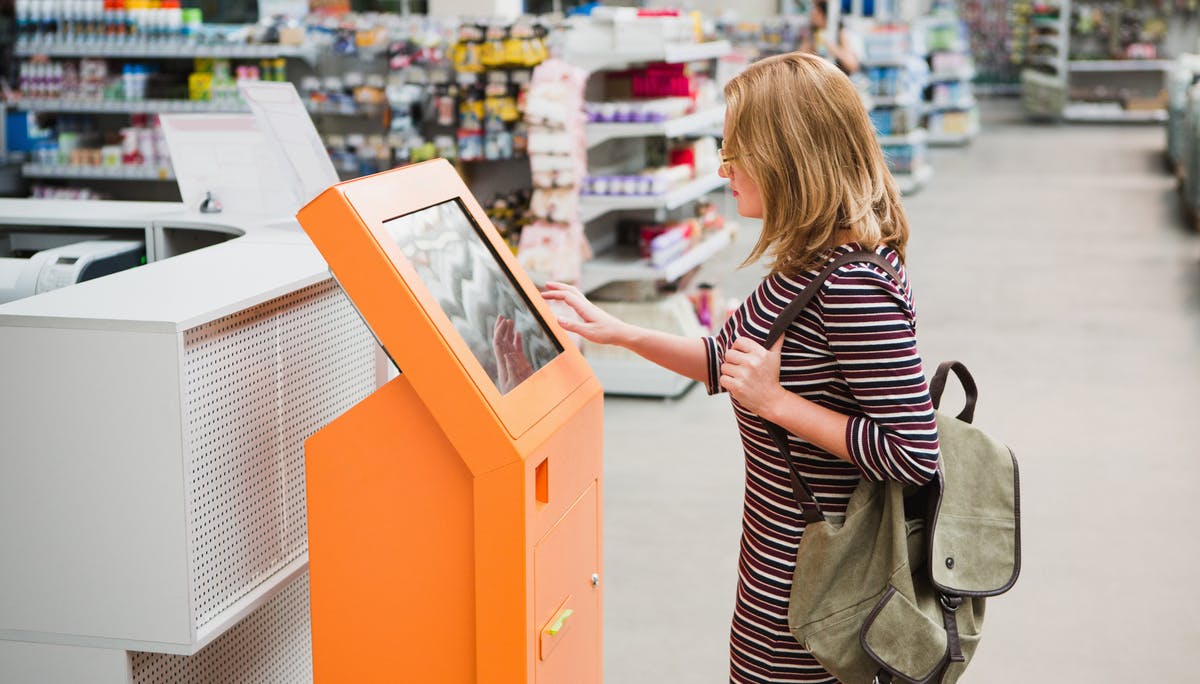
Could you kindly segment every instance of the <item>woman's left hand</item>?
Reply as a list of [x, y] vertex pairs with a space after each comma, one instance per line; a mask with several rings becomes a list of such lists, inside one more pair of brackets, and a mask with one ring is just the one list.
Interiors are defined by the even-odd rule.
[[726, 353], [719, 382], [743, 408], [765, 418], [764, 412], [777, 403], [788, 392], [780, 384], [779, 379], [781, 360], [782, 336], [771, 349], [767, 349], [745, 336], [738, 338]]

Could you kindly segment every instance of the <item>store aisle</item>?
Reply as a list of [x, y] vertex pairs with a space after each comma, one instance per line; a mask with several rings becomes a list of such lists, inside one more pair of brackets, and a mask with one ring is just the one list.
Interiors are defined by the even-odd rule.
[[[908, 262], [917, 290], [921, 348], [928, 370], [948, 357], [966, 361], [982, 388], [977, 420], [1014, 447], [1021, 462], [1024, 564], [1021, 580], [1011, 593], [990, 603], [985, 638], [966, 681], [974, 683], [1188, 681], [1195, 679], [1192, 649], [1200, 640], [1199, 590], [1194, 579], [1200, 572], [1200, 465], [1192, 429], [1200, 403], [1200, 239], [1182, 226], [1172, 178], [1162, 169], [1163, 131], [1158, 127], [1035, 127], [1021, 122], [1012, 103], [1000, 102], [985, 108], [985, 131], [970, 149], [939, 151], [934, 160], [938, 175], [927, 190], [905, 201], [914, 227]], [[606, 681], [623, 684], [726, 681], [728, 624], [733, 604], [743, 467], [733, 418], [725, 397], [709, 398], [698, 386], [679, 401], [608, 399], [606, 411]], [[756, 267], [733, 271], [756, 237], [746, 226], [737, 245], [704, 276], [723, 285], [728, 296], [744, 296], [762, 273]]]

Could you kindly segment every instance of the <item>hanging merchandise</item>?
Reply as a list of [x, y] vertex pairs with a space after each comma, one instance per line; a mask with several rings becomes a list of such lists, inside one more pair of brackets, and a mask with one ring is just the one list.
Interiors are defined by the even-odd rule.
[[579, 216], [580, 184], [585, 173], [587, 156], [583, 102], [587, 73], [558, 59], [551, 59], [536, 68], [526, 100], [525, 120], [529, 128], [528, 150], [534, 189], [530, 204], [534, 221], [521, 231], [518, 254], [521, 265], [539, 278], [568, 282], [580, 282], [583, 262], [592, 256]]
[[[1029, 0], [958, 0], [958, 14], [967, 24], [971, 50], [977, 66], [976, 84], [984, 89], [999, 92], [1015, 91], [1019, 82], [1019, 65], [1023, 59], [1024, 43], [1022, 39], [1028, 29], [1027, 18]], [[1018, 16], [1023, 18], [1019, 25], [1016, 20]]]
[[389, 77], [388, 98], [393, 111], [389, 137], [395, 150], [395, 164], [410, 163], [430, 153], [463, 163], [505, 160], [524, 156], [527, 136], [520, 109], [530, 78], [530, 69], [546, 56], [544, 28], [529, 24], [449, 25], [432, 18], [413, 26], [407, 38], [393, 41], [388, 50]]

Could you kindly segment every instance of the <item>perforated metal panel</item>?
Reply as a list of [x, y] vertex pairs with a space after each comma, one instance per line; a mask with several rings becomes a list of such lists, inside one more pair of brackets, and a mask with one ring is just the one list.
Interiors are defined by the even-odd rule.
[[182, 656], [157, 653], [129, 652], [133, 684], [296, 684], [312, 681], [311, 625], [308, 596], [309, 587], [308, 576], [305, 572], [269, 601], [194, 656]]
[[188, 453], [188, 510], [192, 613], [196, 628], [202, 627], [263, 581], [301, 555], [307, 549], [303, 447], [304, 439], [375, 390], [375, 341], [336, 283], [329, 280], [184, 332], [185, 379]]

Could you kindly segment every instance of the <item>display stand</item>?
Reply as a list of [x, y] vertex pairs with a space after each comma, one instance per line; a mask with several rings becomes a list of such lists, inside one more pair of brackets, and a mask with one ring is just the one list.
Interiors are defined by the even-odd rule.
[[[735, 225], [708, 234], [675, 259], [658, 265], [617, 245], [617, 212], [651, 212], [657, 221], [666, 220], [668, 213], [691, 205], [726, 185], [713, 168], [697, 168], [693, 179], [652, 195], [587, 195], [580, 197], [579, 212], [597, 257], [584, 264], [580, 287], [587, 293], [618, 282], [674, 283], [730, 245]], [[624, 174], [640, 171], [644, 165], [646, 140], [707, 136], [722, 125], [726, 109], [722, 103], [707, 103], [692, 113], [655, 123], [589, 123], [586, 129], [590, 172]], [[569, 47], [564, 57], [571, 63], [589, 70], [594, 76], [589, 83], [588, 102], [601, 100], [599, 84], [605, 73], [648, 63], [676, 64], [719, 59], [733, 51], [727, 40], [688, 44], [665, 44], [655, 47], [603, 50]], [[607, 393], [614, 395], [676, 397], [692, 386], [693, 381], [661, 369], [635, 354], [589, 346], [584, 351]], [[622, 302], [604, 306], [618, 309], [626, 319], [632, 318], [649, 327], [683, 335], [702, 335], [706, 333], [687, 302], [675, 294], [663, 300], [648, 302]]]
[[306, 461], [315, 679], [320, 682], [381, 681], [596, 683], [601, 682], [601, 523], [602, 389], [449, 162], [436, 160], [333, 186], [297, 215], [357, 309], [402, 373], [307, 441]]

